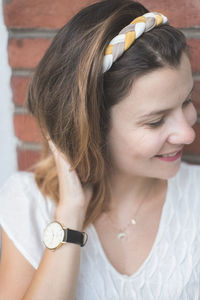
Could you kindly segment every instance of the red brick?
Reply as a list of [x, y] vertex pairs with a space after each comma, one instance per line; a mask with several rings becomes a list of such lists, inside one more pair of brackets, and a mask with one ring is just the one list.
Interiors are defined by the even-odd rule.
[[194, 127], [196, 133], [196, 137], [195, 141], [191, 144], [184, 147], [184, 153], [191, 154], [200, 154], [200, 124], [196, 124]]
[[36, 27], [45, 28], [59, 28], [63, 26], [72, 16], [82, 8], [86, 6], [90, 3], [93, 3], [97, 1], [87, 0], [82, 1], [80, 0], [62, 0], [58, 1], [46, 0], [12, 0], [4, 4], [4, 8], [5, 22], [8, 27], [19, 27], [32, 28]]
[[30, 115], [15, 115], [14, 118], [14, 123], [15, 133], [18, 138], [23, 141], [28, 142], [40, 142], [42, 141], [42, 137], [40, 131], [36, 122], [34, 118]]
[[[8, 27], [23, 27], [30, 28], [34, 27], [51, 28], [59, 28], [65, 24], [77, 11], [91, 3], [95, 2], [97, 1], [87, 0], [83, 1], [79, 0], [62, 0], [58, 1], [44, 0], [12, 0], [4, 4], [5, 21]], [[159, 0], [161, 1], [153, 0], [143, 0], [142, 3], [148, 10], [160, 12], [167, 16], [172, 26], [181, 27], [190, 27], [200, 25], [200, 5], [199, 0]]]
[[38, 63], [51, 43], [51, 39], [13, 39], [13, 38], [9, 40], [8, 47], [9, 62], [12, 68], [32, 69], [35, 68]]
[[195, 81], [195, 86], [193, 94], [193, 100], [195, 107], [200, 115], [200, 81]]
[[30, 77], [22, 77], [12, 76], [11, 80], [11, 84], [13, 96], [13, 100], [15, 104], [19, 105], [23, 105], [25, 100], [28, 87], [30, 81]]
[[200, 11], [200, 4], [199, 0], [163, 0], [157, 1], [159, 0], [143, 0], [142, 3], [149, 11], [155, 11], [160, 12], [165, 15], [168, 19], [171, 25], [175, 27], [181, 27], [179, 28], [190, 27], [200, 25], [200, 17], [199, 19]]
[[200, 39], [193, 39], [189, 40], [189, 38], [187, 41], [190, 47], [191, 59], [191, 64], [193, 73], [194, 72], [200, 72], [200, 54], [199, 56], [200, 48]]
[[28, 168], [32, 167], [35, 163], [37, 163], [40, 158], [40, 152], [38, 151], [30, 151], [18, 149], [17, 148], [18, 165], [18, 169], [20, 170], [33, 171]]
[[[62, 0], [58, 1], [46, 0], [12, 0], [4, 4], [5, 23], [10, 27], [22, 27], [31, 28], [35, 27], [48, 28], [59, 28], [65, 24], [77, 11], [91, 3], [97, 2], [96, 1], [88, 0], [80, 1], [82, 0]], [[172, 26], [179, 27], [190, 27], [200, 25], [200, 4], [199, 0], [159, 0], [143, 0], [142, 3], [148, 10], [160, 12], [167, 16]]]

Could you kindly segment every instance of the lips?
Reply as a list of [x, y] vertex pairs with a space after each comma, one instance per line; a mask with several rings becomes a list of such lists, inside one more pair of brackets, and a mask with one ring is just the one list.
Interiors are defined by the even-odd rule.
[[177, 155], [177, 152], [178, 154], [181, 150], [182, 152], [182, 149], [179, 149], [179, 150], [165, 154], [157, 155], [155, 156], [160, 157], [173, 157]]
[[159, 155], [155, 156], [157, 157], [157, 159], [167, 162], [172, 162], [177, 161], [181, 158], [182, 154], [182, 150], [181, 150], [177, 152], [168, 153], [168, 154]]

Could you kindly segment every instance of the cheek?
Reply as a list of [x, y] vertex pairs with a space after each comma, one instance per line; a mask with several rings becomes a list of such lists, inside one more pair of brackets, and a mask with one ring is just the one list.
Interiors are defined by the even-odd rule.
[[155, 130], [149, 129], [142, 127], [142, 128], [114, 127], [109, 133], [107, 141], [108, 151], [109, 151], [111, 160], [117, 161], [119, 163], [123, 163], [127, 165], [131, 164], [134, 160], [147, 160], [152, 158], [159, 153], [165, 142], [164, 134], [163, 130]]
[[122, 138], [119, 144], [119, 149], [128, 156], [137, 159], [147, 159], [151, 158], [157, 154], [160, 150], [160, 149], [163, 145], [163, 134], [158, 132], [142, 128], [143, 129], [138, 129], [128, 134], [125, 134]]
[[163, 131], [161, 130], [158, 131], [157, 129], [153, 130], [143, 129], [143, 133], [139, 136], [136, 142], [137, 147], [136, 149], [136, 153], [138, 157], [142, 157], [147, 159], [152, 158], [160, 152], [160, 150], [165, 142], [165, 135]]

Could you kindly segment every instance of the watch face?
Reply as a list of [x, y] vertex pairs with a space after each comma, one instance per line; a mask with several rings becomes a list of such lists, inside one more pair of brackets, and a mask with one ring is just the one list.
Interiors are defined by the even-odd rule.
[[49, 223], [45, 229], [43, 235], [43, 241], [46, 247], [50, 249], [56, 249], [62, 242], [64, 238], [64, 231], [60, 223], [59, 223], [55, 221], [50, 223]]

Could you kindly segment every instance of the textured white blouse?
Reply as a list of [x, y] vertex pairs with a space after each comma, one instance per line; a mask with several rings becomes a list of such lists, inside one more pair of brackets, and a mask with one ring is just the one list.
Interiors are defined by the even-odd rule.
[[[111, 264], [106, 256], [94, 226], [90, 225], [86, 230], [88, 234], [88, 241], [85, 247], [81, 248], [81, 263], [76, 296], [76, 300], [159, 300], [200, 300], [200, 166], [196, 166], [182, 163], [179, 171], [175, 177], [169, 179], [166, 199], [162, 211], [158, 232], [152, 248], [148, 256], [138, 270], [130, 276], [118, 272]], [[0, 189], [0, 223], [16, 247], [35, 269], [37, 269], [45, 248], [42, 241], [43, 230], [49, 222], [53, 220], [55, 205], [49, 198], [44, 198], [37, 187], [32, 173], [24, 172], [15, 172]]]

